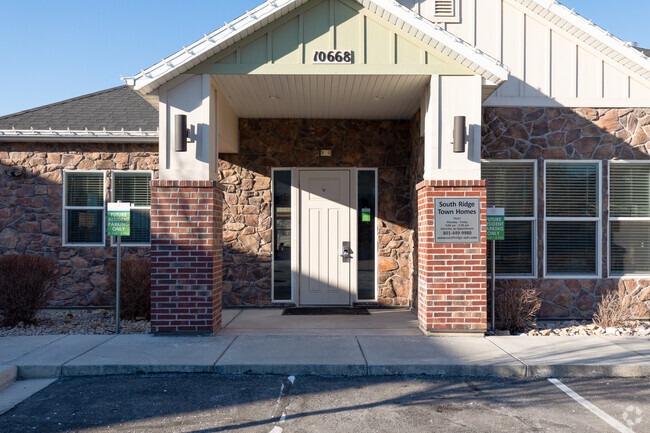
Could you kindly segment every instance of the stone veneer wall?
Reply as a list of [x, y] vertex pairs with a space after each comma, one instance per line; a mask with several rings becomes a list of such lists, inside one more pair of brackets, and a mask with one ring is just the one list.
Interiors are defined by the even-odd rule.
[[[486, 159], [532, 159], [538, 162], [538, 275], [543, 275], [544, 247], [543, 243], [544, 221], [543, 159], [575, 160], [602, 160], [603, 198], [602, 226], [603, 230], [603, 252], [602, 275], [607, 277], [608, 211], [608, 160], [650, 160], [650, 109], [532, 108], [483, 108], [483, 140], [482, 157]], [[545, 279], [529, 279], [497, 280], [497, 287], [534, 286], [541, 290], [544, 300], [539, 317], [574, 318], [590, 317], [596, 304], [604, 293], [623, 286], [636, 317], [650, 318], [650, 280], [635, 278], [604, 278], [599, 279]]]
[[[115, 256], [115, 247], [102, 247], [62, 247], [62, 181], [64, 169], [107, 170], [106, 200], [109, 200], [110, 182], [110, 170], [158, 170], [158, 159], [157, 144], [133, 143], [128, 144], [68, 143], [0, 143], [0, 255], [15, 253], [39, 254], [54, 258], [59, 266], [61, 276], [51, 301], [51, 305], [64, 306], [106, 305], [114, 301], [103, 267]], [[125, 248], [125, 255], [149, 256], [149, 248]], [[23, 176], [13, 178], [6, 175], [8, 169], [18, 169], [23, 171]]]
[[[241, 119], [240, 124], [241, 141], [239, 154], [220, 154], [219, 176], [225, 190], [223, 213], [224, 268], [223, 299], [224, 305], [267, 305], [271, 303], [271, 239], [271, 167], [378, 167], [378, 191], [379, 303], [383, 305], [400, 306], [410, 305], [412, 289], [414, 229], [411, 225], [411, 183], [408, 175], [411, 156], [410, 125], [407, 121], [316, 120]], [[320, 149], [332, 149], [332, 157], [320, 157]]]

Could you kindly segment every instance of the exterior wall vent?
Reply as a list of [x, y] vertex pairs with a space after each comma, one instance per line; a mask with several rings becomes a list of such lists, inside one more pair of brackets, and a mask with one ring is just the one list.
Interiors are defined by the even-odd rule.
[[454, 0], [434, 0], [434, 15], [437, 17], [454, 17], [455, 13], [455, 4]]
[[[419, 7], [419, 13], [424, 17], [429, 20], [436, 23], [460, 23], [461, 0], [419, 0], [411, 7], [415, 10], [418, 10], [416, 7]], [[400, 0], [403, 2], [406, 0]]]

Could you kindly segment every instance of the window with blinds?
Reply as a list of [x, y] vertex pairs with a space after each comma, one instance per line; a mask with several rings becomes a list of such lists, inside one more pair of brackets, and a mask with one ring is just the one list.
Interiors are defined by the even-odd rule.
[[131, 223], [130, 236], [126, 236], [122, 237], [122, 243], [127, 244], [141, 244], [145, 245], [150, 243], [150, 224], [151, 202], [151, 190], [150, 183], [152, 179], [152, 172], [148, 171], [143, 172], [133, 171], [113, 171], [112, 188], [112, 200], [115, 202], [119, 201], [131, 203]]
[[650, 164], [643, 163], [611, 162], [609, 172], [610, 212], [609, 230], [610, 275], [614, 276], [650, 274]]
[[600, 176], [600, 162], [545, 162], [545, 223], [546, 249], [545, 274], [551, 276], [599, 276], [600, 272], [599, 259], [601, 255], [599, 238], [601, 221]]
[[[495, 265], [497, 277], [535, 276], [536, 214], [536, 167], [534, 161], [503, 162], [491, 161], [482, 163], [482, 178], [487, 181], [487, 207], [503, 207], [505, 211], [505, 240], [495, 242]], [[488, 264], [492, 259], [492, 242], [488, 242]]]
[[103, 245], [105, 241], [104, 234], [104, 206], [105, 172], [85, 171], [64, 171], [64, 206], [63, 213], [64, 245]]

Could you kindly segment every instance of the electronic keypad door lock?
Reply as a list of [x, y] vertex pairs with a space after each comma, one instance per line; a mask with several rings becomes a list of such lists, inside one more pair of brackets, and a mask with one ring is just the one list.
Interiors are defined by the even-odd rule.
[[351, 258], [352, 251], [350, 247], [350, 243], [349, 241], [346, 241], [342, 242], [342, 252], [341, 256], [343, 260], [344, 263], [349, 263]]

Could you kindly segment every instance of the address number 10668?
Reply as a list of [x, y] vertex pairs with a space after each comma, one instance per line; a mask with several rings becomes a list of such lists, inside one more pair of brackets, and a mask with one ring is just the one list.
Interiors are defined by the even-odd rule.
[[318, 50], [314, 52], [313, 63], [317, 64], [352, 64], [353, 55], [352, 51], [337, 50], [323, 51]]

